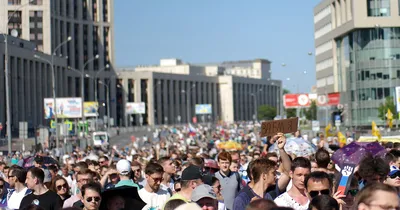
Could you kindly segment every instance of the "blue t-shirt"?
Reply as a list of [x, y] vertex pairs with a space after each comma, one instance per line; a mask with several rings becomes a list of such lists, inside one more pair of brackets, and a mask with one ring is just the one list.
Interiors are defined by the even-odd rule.
[[[232, 210], [245, 210], [247, 206], [248, 205], [249, 205], [251, 201], [254, 197], [258, 197], [260, 198], [262, 197], [258, 196], [248, 185], [242, 189], [237, 196], [234, 201], [233, 208]], [[274, 200], [270, 193], [266, 192], [263, 199], [271, 200], [273, 201]], [[278, 186], [277, 184], [274, 191], [274, 192], [278, 194], [280, 193]]]

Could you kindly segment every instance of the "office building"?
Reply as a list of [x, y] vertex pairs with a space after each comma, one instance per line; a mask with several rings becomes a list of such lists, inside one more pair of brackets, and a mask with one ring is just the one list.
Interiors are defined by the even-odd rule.
[[[84, 91], [85, 101], [94, 101], [97, 97], [101, 104], [106, 103], [106, 89], [98, 81], [102, 81], [110, 86], [111, 96], [116, 95], [116, 76], [114, 70], [114, 57], [113, 0], [108, 0], [0, 0], [0, 33], [17, 35], [18, 38], [32, 42], [35, 46], [34, 51], [50, 55], [54, 53], [58, 57], [62, 57], [67, 61], [62, 67], [66, 69], [72, 68], [81, 71], [84, 67], [84, 72], [91, 77], [84, 79]], [[64, 83], [57, 89], [63, 89], [65, 94], [57, 95], [57, 97], [81, 97], [81, 74], [68, 69], [63, 78], [57, 78], [56, 84]], [[116, 107], [115, 98], [111, 98], [111, 117], [116, 116]], [[55, 48], [68, 39], [68, 37], [73, 38], [68, 43], [63, 45], [54, 52]], [[104, 115], [106, 109], [99, 109], [100, 117]], [[97, 85], [98, 91], [96, 97], [94, 94], [95, 85]], [[100, 69], [105, 69], [101, 73], [97, 74]], [[96, 73], [98, 82], [94, 80]], [[108, 63], [111, 68], [105, 68]], [[91, 60], [98, 55], [98, 59]], [[50, 78], [50, 74], [45, 76]], [[3, 54], [4, 50], [0, 52]]]
[[[400, 14], [400, 2], [395, 0], [322, 0], [314, 9], [316, 67], [317, 93], [322, 94], [340, 92], [343, 109], [343, 121], [345, 126], [354, 127], [370, 126], [372, 120], [379, 124], [385, 124], [378, 116], [378, 106], [384, 102], [386, 97], [395, 95], [395, 87], [400, 85], [400, 24], [399, 20]], [[331, 106], [331, 110], [319, 110], [319, 121], [327, 122], [323, 116], [329, 116], [337, 108]]]
[[[270, 61], [263, 59], [227, 62], [212, 64], [189, 64], [177, 59], [162, 59], [159, 65], [118, 68], [119, 82], [117, 92], [117, 125], [139, 125], [141, 116], [145, 125], [188, 123], [193, 121], [193, 117], [197, 117], [198, 122], [214, 122], [220, 120], [229, 122], [254, 120], [257, 107], [264, 104], [276, 107], [280, 115], [282, 104], [281, 98], [282, 94], [281, 81], [271, 79]], [[145, 102], [146, 113], [140, 116], [136, 115], [126, 114], [124, 105], [130, 102]], [[212, 113], [207, 115], [195, 115], [195, 104], [212, 104]]]

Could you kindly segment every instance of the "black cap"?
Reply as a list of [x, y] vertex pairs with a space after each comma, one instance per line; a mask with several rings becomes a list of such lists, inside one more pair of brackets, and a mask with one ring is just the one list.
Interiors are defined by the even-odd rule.
[[40, 156], [36, 156], [34, 159], [34, 161], [38, 164], [43, 164], [44, 160], [43, 161], [43, 157]]
[[181, 178], [181, 180], [186, 181], [200, 179], [204, 176], [203, 175], [202, 171], [200, 167], [193, 165], [191, 165], [189, 166], [183, 170]]

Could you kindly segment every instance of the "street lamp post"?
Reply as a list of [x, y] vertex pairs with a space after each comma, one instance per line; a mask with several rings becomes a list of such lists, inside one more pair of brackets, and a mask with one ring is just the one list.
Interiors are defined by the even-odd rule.
[[[97, 88], [97, 80], [99, 73], [100, 73], [104, 70], [109, 68], [109, 64], [105, 64], [107, 65], [101, 69], [96, 73], [94, 78], [95, 84], [95, 100], [98, 105]], [[98, 108], [96, 111], [96, 120], [95, 127], [96, 125], [96, 130], [98, 130]]]
[[61, 47], [73, 39], [69, 36], [66, 40], [58, 45], [54, 50], [51, 56], [51, 61], [40, 56], [36, 54], [34, 56], [35, 58], [46, 62], [51, 66], [52, 74], [52, 86], [54, 109], [54, 116], [56, 128], [55, 130], [56, 146], [57, 150], [59, 147], [58, 128], [57, 106], [56, 99], [56, 92], [55, 79], [54, 60], [54, 56], [57, 50]]
[[189, 125], [190, 121], [190, 97], [189, 97], [191, 92], [196, 86], [194, 83], [191, 88], [188, 91], [182, 90], [182, 93], [185, 93], [186, 91], [186, 95], [187, 109], [187, 122]]
[[82, 112], [83, 134], [85, 137], [85, 129], [84, 131], [85, 126], [86, 118], [84, 114], [84, 103], [85, 99], [84, 88], [84, 75], [85, 77], [84, 71], [86, 67], [90, 62], [94, 61], [94, 60], [99, 58], [99, 55], [97, 54], [92, 58], [85, 62], [82, 69], [81, 80], [81, 90], [82, 106]]
[[263, 91], [264, 90], [260, 89], [254, 93], [249, 94], [254, 97], [254, 109], [255, 107], [254, 116], [255, 114], [254, 120], [257, 121], [258, 121], [258, 114], [257, 105], [258, 107], [257, 99], [258, 93]]
[[110, 90], [109, 85], [108, 85], [101, 81], [100, 81], [97, 83], [104, 85], [106, 89], [107, 105], [107, 125], [109, 128], [110, 124]]
[[6, 101], [6, 119], [7, 117], [6, 126], [6, 130], [8, 142], [8, 151], [10, 155], [12, 149], [11, 144], [12, 140], [11, 125], [12, 121], [11, 116], [11, 103], [10, 94], [9, 79], [8, 58], [8, 24], [11, 19], [17, 11], [18, 11], [22, 8], [28, 5], [35, 0], [30, 0], [29, 2], [22, 5], [15, 10], [13, 12], [8, 18], [6, 25], [5, 33], [3, 33], [4, 40], [5, 46], [5, 57], [4, 62], [5, 67], [4, 71], [5, 75], [5, 81]]

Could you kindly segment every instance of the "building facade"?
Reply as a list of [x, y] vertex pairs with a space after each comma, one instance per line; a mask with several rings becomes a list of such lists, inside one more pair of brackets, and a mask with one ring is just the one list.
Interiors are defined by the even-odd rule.
[[[110, 86], [110, 95], [115, 97], [116, 93], [116, 76], [113, 65], [115, 60], [114, 51], [113, 0], [36, 0], [32, 1], [26, 0], [0, 0], [0, 33], [12, 34], [23, 40], [27, 40], [34, 43], [36, 53], [53, 54], [66, 60], [64, 67], [67, 71], [62, 79], [66, 81], [64, 86], [60, 89], [65, 89], [65, 97], [81, 97], [81, 74], [67, 69], [85, 70], [83, 71], [90, 76], [84, 80], [84, 101], [95, 101], [96, 97], [101, 104], [106, 103], [106, 88], [97, 82], [102, 81]], [[114, 119], [116, 115], [116, 101], [112, 96], [110, 105], [110, 114]], [[99, 109], [100, 117], [106, 114], [106, 109]], [[69, 36], [72, 40], [63, 45], [60, 45], [67, 40]], [[95, 96], [95, 85], [97, 85], [97, 96]], [[99, 59], [94, 59], [97, 54]], [[105, 68], [108, 64], [109, 68]], [[100, 74], [98, 70], [102, 70]], [[55, 51], [58, 46], [60, 47]]]
[[[400, 0], [324, 0], [314, 8], [315, 42], [317, 93], [322, 94], [334, 92], [340, 92], [343, 106], [343, 121], [346, 126], [357, 127], [370, 126], [373, 120], [378, 124], [385, 124], [378, 116], [378, 106], [384, 102], [386, 97], [395, 96], [395, 87], [400, 85], [400, 24], [398, 20], [400, 16]], [[320, 110], [319, 118], [323, 123], [324, 110]], [[334, 106], [329, 112], [334, 111]]]
[[[118, 72], [119, 78], [117, 93], [117, 125], [139, 125], [141, 116], [144, 125], [173, 124], [192, 122], [195, 116], [199, 122], [214, 122], [220, 120], [231, 122], [238, 121], [254, 120], [257, 107], [266, 104], [276, 107], [279, 113], [281, 112], [282, 103], [281, 98], [282, 92], [281, 81], [271, 79], [270, 62], [262, 59], [246, 61], [225, 62], [216, 64], [189, 64], [177, 59], [162, 59], [159, 66], [139, 66], [135, 68], [120, 68]], [[125, 114], [125, 105], [129, 102], [144, 102], [146, 106], [146, 113], [140, 116]], [[195, 104], [212, 104], [212, 113], [207, 115], [195, 115]]]

